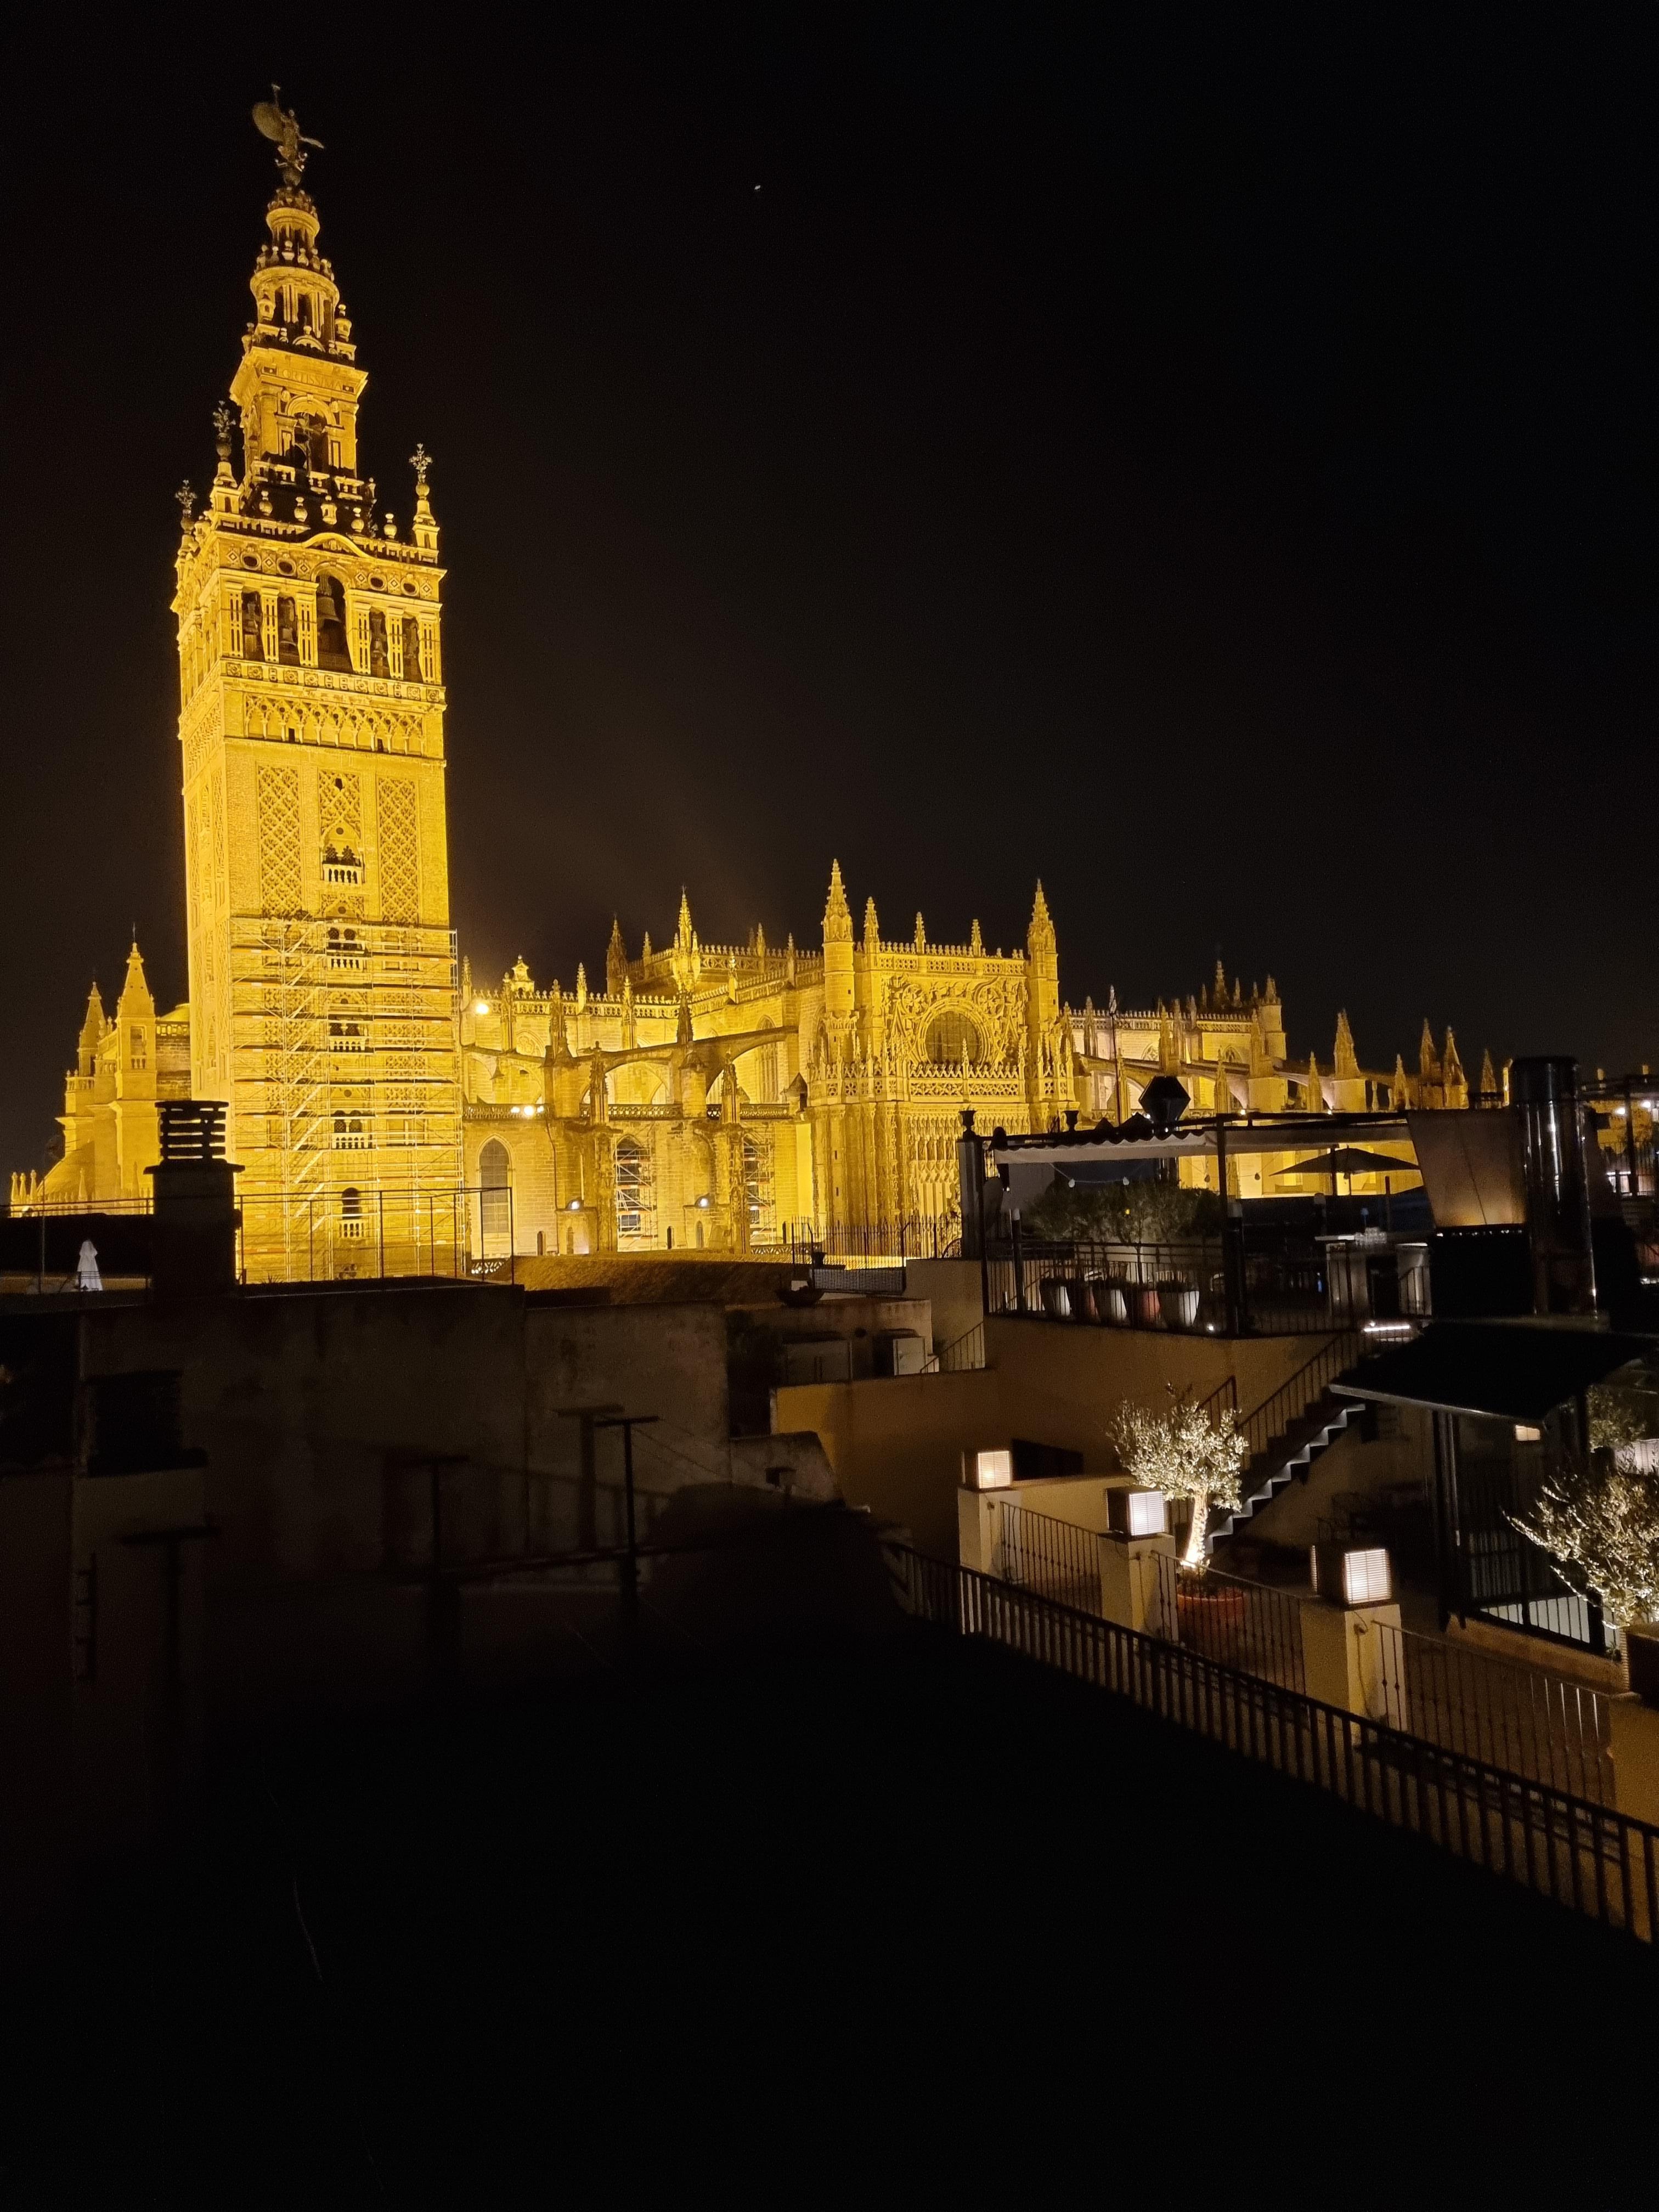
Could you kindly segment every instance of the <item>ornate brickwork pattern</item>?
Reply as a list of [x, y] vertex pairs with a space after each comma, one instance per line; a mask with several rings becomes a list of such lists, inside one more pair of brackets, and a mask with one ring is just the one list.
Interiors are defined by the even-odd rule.
[[377, 784], [380, 836], [380, 908], [382, 918], [389, 923], [414, 922], [419, 919], [420, 902], [417, 796], [413, 781], [386, 778]]
[[262, 909], [267, 915], [298, 914], [302, 905], [300, 784], [298, 769], [263, 765], [258, 770], [256, 788], [260, 852], [260, 879]]

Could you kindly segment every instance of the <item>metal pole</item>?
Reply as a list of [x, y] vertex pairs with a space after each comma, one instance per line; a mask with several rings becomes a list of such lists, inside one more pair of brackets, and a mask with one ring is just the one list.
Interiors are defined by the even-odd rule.
[[386, 1275], [386, 1255], [383, 1187], [377, 1187], [377, 1202], [379, 1239], [379, 1273], [380, 1279], [384, 1279]]
[[1632, 1091], [1627, 1080], [1625, 1091], [1626, 1118], [1626, 1148], [1628, 1178], [1628, 1195], [1633, 1199], [1638, 1195], [1638, 1177]]
[[638, 1553], [632, 1435], [635, 1426], [654, 1425], [660, 1416], [622, 1415], [596, 1419], [594, 1428], [621, 1428], [623, 1442], [626, 1533], [626, 1550], [622, 1566], [622, 1594], [625, 1613], [631, 1618], [636, 1613], [638, 1599]]

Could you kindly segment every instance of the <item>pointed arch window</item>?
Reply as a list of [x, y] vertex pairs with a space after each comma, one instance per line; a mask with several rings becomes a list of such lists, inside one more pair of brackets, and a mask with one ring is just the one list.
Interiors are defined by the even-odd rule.
[[245, 591], [241, 596], [241, 656], [249, 660], [264, 660], [262, 594], [256, 591]]
[[411, 615], [402, 619], [403, 672], [405, 680], [418, 682], [423, 680], [421, 648], [421, 631], [418, 618]]
[[930, 1062], [939, 1066], [960, 1067], [964, 1059], [975, 1064], [981, 1059], [981, 1042], [975, 1025], [963, 1014], [953, 1012], [939, 1014], [927, 1031], [926, 1056]]
[[483, 1240], [483, 1257], [491, 1256], [492, 1239], [498, 1253], [511, 1228], [511, 1164], [506, 1146], [499, 1140], [492, 1139], [483, 1146], [479, 1155], [480, 1222]]

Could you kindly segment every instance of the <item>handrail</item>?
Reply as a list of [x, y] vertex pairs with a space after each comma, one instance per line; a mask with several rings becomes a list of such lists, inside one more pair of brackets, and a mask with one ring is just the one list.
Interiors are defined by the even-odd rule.
[[[1237, 1424], [1249, 1447], [1252, 1459], [1287, 1429], [1315, 1401], [1332, 1376], [1351, 1363], [1362, 1348], [1358, 1333], [1352, 1328], [1339, 1331], [1317, 1352]], [[1294, 1397], [1294, 1408], [1280, 1417], [1280, 1401], [1290, 1406]]]
[[[950, 1343], [935, 1350], [925, 1362], [921, 1370], [924, 1374], [968, 1371], [984, 1369], [987, 1364], [984, 1344], [984, 1326], [982, 1319]], [[977, 1340], [978, 1356], [946, 1364], [963, 1346], [970, 1345], [974, 1340]]]
[[913, 1616], [963, 1634], [981, 1636], [1124, 1699], [1174, 1725], [1224, 1744], [1245, 1758], [1325, 1791], [1358, 1811], [1644, 1942], [1659, 1940], [1659, 1826], [1448, 1748], [1078, 1608], [884, 1538], [882, 1546], [902, 1601]]

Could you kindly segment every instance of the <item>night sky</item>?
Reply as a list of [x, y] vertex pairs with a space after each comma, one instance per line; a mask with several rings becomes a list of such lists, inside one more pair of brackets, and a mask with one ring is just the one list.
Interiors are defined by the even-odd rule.
[[312, 46], [240, 41], [234, 13], [93, 41], [83, 27], [9, 42], [4, 434], [6, 690], [0, 1166], [40, 1165], [89, 978], [114, 985], [136, 921], [163, 1007], [185, 994], [172, 585], [179, 479], [211, 477], [211, 412], [234, 368], [274, 167], [248, 117], [274, 77], [325, 150], [307, 171], [368, 371], [363, 465], [402, 521], [416, 438], [428, 446], [446, 564], [453, 915], [482, 975], [524, 954], [538, 980], [599, 970], [614, 907], [631, 945], [669, 934], [683, 880], [704, 937], [815, 939], [832, 854], [890, 934], [1020, 939], [1040, 872], [1059, 927], [1063, 992], [1145, 1004], [1227, 970], [1279, 978], [1295, 1054], [1328, 1056], [1340, 1005], [1370, 1066], [1454, 1022], [1464, 1056], [1563, 1049], [1613, 1067], [1659, 1057], [1649, 915], [1658, 789], [1653, 743], [1651, 17], [1391, 10], [576, 10], [552, 34], [486, 9], [465, 45], [324, 10]]

